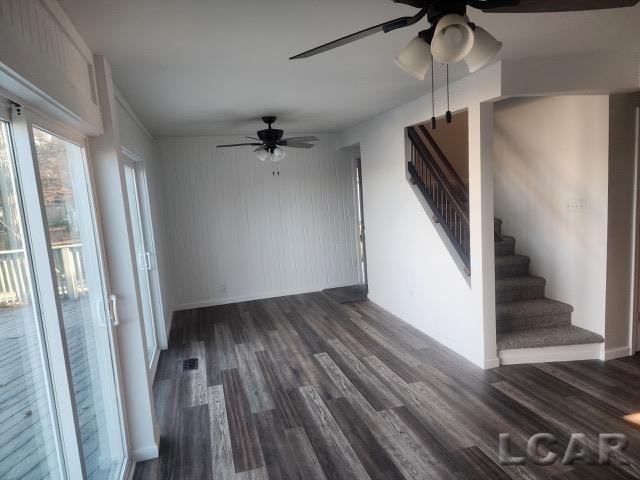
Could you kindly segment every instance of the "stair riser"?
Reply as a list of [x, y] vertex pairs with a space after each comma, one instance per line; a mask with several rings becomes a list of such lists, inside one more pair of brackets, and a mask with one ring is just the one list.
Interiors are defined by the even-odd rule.
[[496, 266], [496, 279], [508, 278], [521, 276], [525, 276], [529, 275], [529, 264], [528, 263], [524, 264], [513, 265], [503, 266]]
[[543, 285], [523, 288], [500, 291], [496, 291], [496, 303], [503, 303], [527, 300], [538, 298], [543, 298], [545, 293], [545, 289]]
[[499, 333], [527, 330], [538, 328], [558, 327], [571, 325], [571, 313], [561, 314], [537, 316], [498, 319], [496, 323], [497, 331]]
[[499, 238], [503, 237], [502, 236], [502, 220], [498, 219], [495, 219], [494, 222], [494, 229], [495, 235]]
[[515, 252], [515, 242], [504, 241], [500, 242], [495, 242], [495, 256], [504, 256], [513, 255]]

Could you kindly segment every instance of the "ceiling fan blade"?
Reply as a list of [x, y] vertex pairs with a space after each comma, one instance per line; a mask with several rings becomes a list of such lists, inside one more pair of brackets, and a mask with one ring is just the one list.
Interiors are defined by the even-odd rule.
[[260, 139], [255, 137], [248, 136], [245, 138], [253, 140], [261, 141]]
[[640, 0], [518, 0], [472, 0], [469, 5], [487, 12], [506, 13], [532, 13], [555, 12], [564, 12], [619, 8], [635, 6]]
[[421, 9], [426, 7], [430, 2], [430, 0], [391, 0], [395, 3], [400, 3], [412, 6], [412, 7], [419, 8]]
[[265, 145], [261, 145], [261, 146], [255, 149], [254, 152], [258, 152], [263, 150], [267, 150], [267, 146]]
[[367, 37], [376, 33], [383, 32], [387, 33], [394, 30], [410, 26], [416, 23], [426, 15], [427, 9], [422, 9], [419, 13], [412, 17], [403, 17], [380, 24], [346, 36], [334, 41], [325, 44], [297, 55], [290, 58], [290, 60], [295, 60], [310, 57], [339, 47]]
[[222, 145], [218, 145], [217, 148], [224, 148], [242, 146], [260, 146], [263, 144], [261, 143], [242, 143], [238, 144], [234, 144]]
[[299, 143], [312, 142], [319, 141], [318, 137], [312, 136], [306, 136], [302, 137], [294, 137], [283, 139], [279, 142], [277, 142], [281, 145], [285, 146], [289, 144], [290, 143]]
[[282, 146], [288, 148], [298, 148], [309, 149], [314, 147], [315, 146], [314, 144], [306, 143], [289, 143], [291, 144], [281, 145]]

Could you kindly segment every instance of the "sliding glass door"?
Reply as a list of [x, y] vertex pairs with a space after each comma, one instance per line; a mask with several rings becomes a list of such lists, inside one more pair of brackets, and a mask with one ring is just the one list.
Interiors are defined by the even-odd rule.
[[30, 250], [23, 226], [23, 210], [22, 199], [18, 193], [13, 144], [8, 123], [0, 120], [0, 479], [60, 479], [66, 476], [59, 435], [58, 416], [50, 373], [49, 357], [45, 340], [39, 298], [35, 289]]
[[48, 234], [49, 247], [54, 260], [56, 289], [63, 323], [79, 429], [82, 455], [86, 477], [90, 479], [115, 479], [120, 477], [125, 456], [114, 352], [115, 347], [107, 301], [107, 291], [102, 266], [93, 201], [84, 148], [34, 126], [33, 134]]
[[143, 222], [142, 204], [140, 195], [139, 182], [136, 164], [132, 161], [126, 161], [125, 166], [125, 174], [134, 245], [138, 266], [138, 275], [140, 288], [147, 349], [147, 354], [149, 365], [153, 363], [157, 349], [157, 339], [154, 316], [153, 301], [151, 290], [151, 282], [152, 256], [148, 247]]
[[[104, 270], [88, 165], [83, 139], [20, 107], [5, 108], [0, 96], [0, 480], [44, 480], [121, 480], [126, 473], [127, 447], [123, 418], [114, 328], [117, 324], [117, 307], [108, 292], [108, 282]], [[33, 118], [46, 125], [50, 130], [32, 125]]]

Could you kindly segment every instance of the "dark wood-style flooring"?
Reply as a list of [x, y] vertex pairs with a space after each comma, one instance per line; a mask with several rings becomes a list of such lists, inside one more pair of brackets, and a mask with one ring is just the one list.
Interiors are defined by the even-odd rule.
[[[503, 367], [485, 372], [369, 302], [340, 305], [321, 292], [182, 312], [175, 317], [168, 350], [162, 353], [154, 387], [157, 417], [161, 428], [160, 458], [137, 464], [135, 479], [346, 479], [609, 479], [640, 478], [640, 430], [629, 415], [640, 413], [640, 358], [634, 357], [608, 362], [591, 361]], [[573, 465], [502, 465], [497, 454], [499, 433], [511, 433], [511, 454], [524, 455], [527, 438], [538, 432], [552, 433], [558, 441], [549, 448], [562, 456], [573, 432], [587, 434], [587, 446], [597, 458], [597, 433], [625, 433], [630, 440], [624, 459], [630, 466], [577, 463]], [[183, 359], [198, 358], [199, 370], [183, 372]]]

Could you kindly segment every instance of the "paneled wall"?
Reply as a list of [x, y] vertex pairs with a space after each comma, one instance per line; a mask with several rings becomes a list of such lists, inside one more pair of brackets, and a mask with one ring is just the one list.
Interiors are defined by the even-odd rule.
[[102, 128], [97, 96], [95, 89], [95, 74], [92, 53], [55, 0], [1, 0], [0, 8], [0, 88], [14, 100], [28, 103], [89, 135], [99, 134]]
[[158, 139], [158, 152], [161, 160], [167, 248], [170, 255], [174, 294], [178, 308], [183, 308], [308, 291], [357, 283], [359, 279], [353, 161], [349, 153], [336, 150], [336, 136], [320, 135], [320, 142], [311, 150], [287, 150], [287, 157], [278, 164], [279, 176], [274, 164], [260, 162], [249, 147], [220, 150], [216, 149], [217, 144], [243, 141], [237, 137], [211, 137]]

